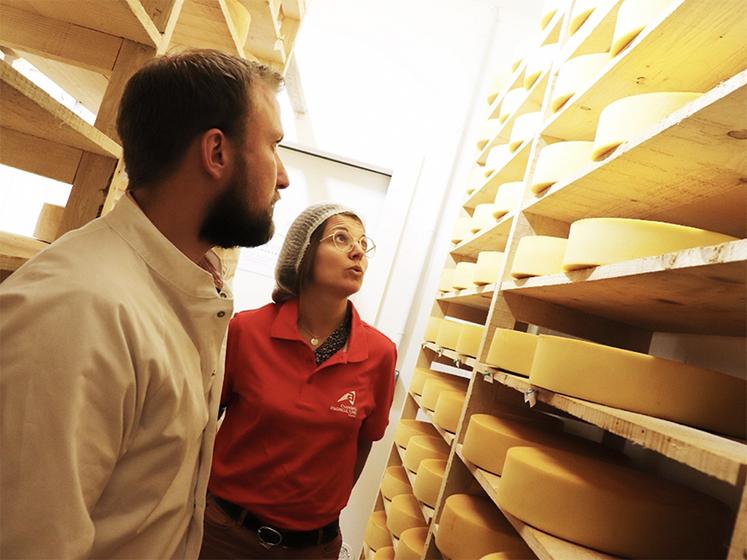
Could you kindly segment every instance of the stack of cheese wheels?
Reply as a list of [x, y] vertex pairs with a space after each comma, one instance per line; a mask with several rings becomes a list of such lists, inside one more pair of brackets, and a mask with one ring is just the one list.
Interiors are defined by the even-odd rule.
[[471, 195], [482, 187], [486, 180], [484, 168], [478, 165], [472, 169], [468, 178], [467, 187], [465, 191], [467, 195]]
[[654, 92], [625, 97], [611, 103], [601, 111], [595, 137], [592, 158], [597, 161], [603, 159], [623, 143], [644, 133], [671, 114], [699, 97], [701, 93], [687, 92]]
[[505, 259], [505, 253], [496, 251], [481, 251], [478, 255], [473, 281], [478, 286], [496, 283], [498, 280], [498, 276]]
[[720, 244], [737, 240], [737, 238], [723, 234], [692, 227], [662, 222], [633, 219], [615, 218], [589, 218], [576, 221], [570, 227], [569, 236], [563, 261], [563, 269], [567, 271], [678, 251], [691, 248]]
[[424, 459], [420, 464], [415, 480], [413, 491], [416, 498], [423, 503], [431, 507], [435, 508], [439, 492], [444, 478], [447, 461], [442, 459]]
[[422, 460], [427, 459], [434, 459], [447, 460], [449, 452], [449, 447], [440, 435], [434, 436], [429, 436], [421, 435], [412, 437], [409, 442], [403, 458], [403, 463], [406, 469], [413, 473], [417, 473]]
[[436, 338], [436, 344], [444, 348], [455, 350], [464, 322], [450, 317], [447, 317], [443, 319]]
[[580, 28], [588, 19], [594, 11], [604, 0], [575, 0], [570, 19], [569, 26], [570, 35], [576, 33]]
[[433, 422], [435, 425], [448, 432], [452, 433], [456, 433], [458, 423], [466, 396], [466, 393], [462, 391], [456, 391], [444, 390], [439, 394], [434, 411]]
[[515, 120], [508, 144], [511, 151], [515, 151], [523, 144], [531, 139], [541, 127], [542, 123], [542, 113], [538, 111], [521, 114]]
[[453, 282], [455, 271], [456, 270], [447, 268], [442, 270], [441, 275], [439, 281], [438, 290], [444, 292], [448, 292], [453, 290]]
[[528, 95], [528, 89], [521, 87], [519, 88], [515, 88], [506, 93], [501, 104], [499, 115], [500, 122], [505, 122], [511, 115], [515, 113], [520, 106], [524, 103]]
[[592, 141], [567, 141], [549, 144], [540, 151], [530, 187], [531, 193], [538, 194], [554, 184], [571, 178], [593, 163], [591, 156], [593, 145]]
[[523, 86], [527, 89], [531, 88], [538, 78], [550, 69], [551, 65], [559, 50], [559, 45], [555, 43], [541, 46], [533, 51], [527, 58], [527, 63], [525, 71]]
[[394, 548], [392, 546], [388, 546], [379, 549], [374, 553], [373, 560], [395, 560], [396, 557]]
[[538, 335], [510, 329], [496, 328], [491, 343], [485, 363], [490, 366], [528, 377], [530, 372], [538, 339]]
[[496, 172], [501, 170], [510, 159], [512, 153], [507, 144], [501, 144], [493, 147], [488, 154], [484, 168], [484, 173], [486, 177], [490, 177]]
[[424, 340], [430, 342], [435, 342], [438, 330], [440, 326], [442, 319], [439, 317], [429, 317], [427, 322], [424, 336]]
[[454, 229], [452, 233], [451, 241], [454, 243], [458, 243], [462, 241], [470, 236], [470, 229], [471, 217], [467, 216], [465, 217], [461, 217], [457, 219], [455, 225]]
[[737, 437], [744, 438], [747, 425], [747, 385], [745, 380], [722, 373], [662, 358], [585, 341], [540, 334], [529, 379], [532, 384], [556, 392], [610, 406], [661, 418]]
[[428, 531], [426, 527], [417, 527], [403, 531], [400, 537], [395, 556], [395, 560], [420, 560], [425, 550], [425, 543]]
[[482, 230], [491, 228], [496, 222], [495, 217], [495, 209], [492, 203], [477, 204], [474, 210], [470, 227], [471, 234], [474, 234]]
[[493, 118], [485, 121], [480, 128], [477, 143], [476, 143], [478, 150], [482, 150], [496, 135], [500, 129], [501, 123], [498, 118]]
[[453, 494], [446, 499], [442, 507], [438, 530], [436, 534], [436, 544], [440, 552], [451, 560], [473, 560], [491, 552], [506, 551], [525, 553], [528, 559], [532, 554], [510, 524], [490, 500], [484, 497], [461, 494]]
[[387, 527], [394, 536], [398, 538], [401, 534], [405, 530], [417, 527], [425, 527], [426, 525], [419, 503], [413, 494], [409, 493], [399, 495], [393, 498], [387, 518]]
[[507, 182], [502, 184], [498, 187], [494, 201], [494, 216], [497, 220], [506, 214], [517, 210], [522, 197], [524, 185], [523, 181], [516, 181], [512, 182]]
[[542, 30], [546, 29], [556, 15], [565, 13], [570, 3], [569, 0], [545, 0], [540, 17], [540, 27]]
[[364, 535], [364, 541], [368, 547], [375, 551], [381, 548], [392, 546], [392, 541], [391, 536], [387, 527], [387, 520], [385, 510], [380, 510], [372, 513], [368, 520]]
[[447, 373], [433, 371], [429, 369], [420, 367], [414, 369], [412, 378], [409, 389], [411, 393], [419, 396], [422, 395], [425, 382], [430, 379], [451, 379], [453, 376]]
[[460, 262], [456, 264], [452, 280], [452, 286], [454, 290], [470, 289], [475, 287], [473, 280], [476, 263], [464, 261], [466, 262]]
[[518, 279], [527, 277], [558, 273], [563, 270], [562, 265], [567, 239], [548, 236], [527, 236], [520, 239], [516, 249], [511, 269], [511, 276]]
[[524, 447], [509, 449], [496, 497], [501, 508], [532, 526], [563, 539], [610, 554], [636, 558], [710, 558], [723, 557], [726, 551], [720, 550], [724, 531], [728, 524], [728, 512], [722, 504], [707, 496], [675, 483], [626, 467], [587, 456], [552, 450]]
[[44, 203], [38, 217], [34, 233], [36, 239], [50, 243], [56, 239], [58, 230], [64, 213], [65, 207], [48, 203]]
[[478, 352], [481, 340], [485, 331], [485, 326], [472, 323], [468, 323], [463, 325], [455, 350], [460, 354], [472, 357], [477, 357]]
[[659, 18], [668, 6], [672, 4], [672, 0], [624, 0], [618, 11], [610, 49], [610, 53], [613, 57], [618, 54], [638, 36], [642, 30]]
[[569, 99], [578, 92], [583, 91], [587, 84], [595, 80], [610, 59], [609, 53], [596, 53], [578, 56], [568, 60], [559, 69], [550, 104], [550, 108], [554, 112], [559, 111]]
[[380, 487], [382, 495], [385, 499], [390, 501], [395, 497], [401, 494], [408, 494], [413, 492], [410, 486], [409, 480], [405, 471], [404, 467], [395, 465], [386, 468]]
[[445, 390], [466, 392], [469, 380], [465, 378], [454, 376], [447, 377], [438, 379], [434, 378], [426, 380], [423, 390], [421, 401], [423, 407], [430, 411], [434, 411], [440, 393]]
[[411, 439], [416, 436], [439, 436], [438, 432], [430, 422], [421, 421], [413, 419], [401, 419], [396, 428], [394, 439], [396, 444], [400, 447], [406, 449]]

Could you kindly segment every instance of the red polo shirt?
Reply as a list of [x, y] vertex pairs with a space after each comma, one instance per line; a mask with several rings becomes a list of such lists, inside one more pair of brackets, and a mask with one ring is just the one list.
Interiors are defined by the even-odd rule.
[[262, 520], [280, 528], [303, 530], [318, 528], [334, 520], [347, 503], [352, 489], [358, 437], [373, 441], [383, 437], [393, 396], [396, 347], [385, 335], [361, 320], [354, 307], [348, 345], [317, 367], [314, 352], [302, 339], [297, 330], [298, 300], [293, 299], [281, 304], [270, 304], [255, 310], [238, 313], [230, 322], [222, 402], [228, 406], [224, 421], [216, 437], [209, 491], [213, 494], [242, 506]]

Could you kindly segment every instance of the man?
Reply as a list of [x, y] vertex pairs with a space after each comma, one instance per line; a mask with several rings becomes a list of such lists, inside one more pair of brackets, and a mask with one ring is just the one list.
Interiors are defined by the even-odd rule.
[[273, 205], [289, 182], [276, 148], [283, 136], [275, 95], [283, 79], [269, 68], [212, 51], [194, 51], [155, 60], [137, 72], [126, 85], [117, 121], [129, 180], [128, 192], [111, 213], [65, 235], [0, 285], [0, 547], [1, 558], [197, 558], [200, 548], [205, 497], [222, 382], [224, 338], [232, 310], [232, 297], [220, 280], [220, 264], [211, 247], [258, 246], [271, 238]]

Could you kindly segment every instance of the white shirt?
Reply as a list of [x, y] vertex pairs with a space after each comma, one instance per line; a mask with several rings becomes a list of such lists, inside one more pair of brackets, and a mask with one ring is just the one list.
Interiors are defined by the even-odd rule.
[[232, 297], [225, 289], [218, 295], [212, 276], [187, 258], [161, 234], [129, 197], [123, 197], [111, 213], [67, 234], [20, 269], [0, 285], [0, 558], [197, 558], [201, 546], [203, 514], [223, 373], [226, 328], [232, 313]]

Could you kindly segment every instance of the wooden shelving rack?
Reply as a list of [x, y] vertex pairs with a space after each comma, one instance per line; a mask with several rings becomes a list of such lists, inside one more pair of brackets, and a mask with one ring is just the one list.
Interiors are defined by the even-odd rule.
[[[213, 48], [244, 58], [263, 61], [284, 72], [289, 64], [296, 35], [306, 10], [307, 0], [77, 0], [70, 2], [55, 0], [0, 0], [0, 47], [7, 57], [0, 64], [0, 163], [73, 185], [56, 236], [82, 225], [111, 209], [126, 187], [115, 121], [119, 102], [125, 83], [136, 70], [153, 57], [187, 48]], [[21, 57], [27, 60], [96, 115], [95, 123], [90, 125], [12, 67], [11, 60]], [[34, 239], [0, 232], [0, 281], [5, 278], [48, 244]]]
[[[471, 379], [456, 435], [440, 432], [451, 448], [445, 478], [429, 527], [423, 559], [443, 558], [435, 543], [443, 500], [455, 493], [482, 493], [495, 502], [500, 478], [473, 465], [462, 455], [462, 441], [471, 414], [495, 412], [497, 395], [508, 392], [534, 405], [531, 414], [553, 414], [585, 429], [596, 430], [604, 444], [618, 449], [628, 442], [682, 465], [698, 477], [710, 478], [727, 488], [735, 508], [727, 557], [732, 560], [747, 558], [747, 443], [661, 419], [588, 402], [532, 386], [526, 378], [484, 364], [495, 328], [550, 330], [640, 352], [648, 352], [653, 332], [689, 333], [744, 337], [747, 333], [747, 163], [747, 52], [743, 47], [743, 30], [747, 24], [747, 4], [739, 0], [712, 3], [699, 0], [676, 0], [600, 71], [599, 78], [572, 97], [556, 114], [548, 107], [559, 65], [571, 57], [608, 50], [621, 0], [603, 1], [574, 35], [568, 29], [573, 2], [548, 25], [535, 44], [561, 43], [552, 68], [535, 81], [527, 98], [476, 155], [476, 163], [484, 166], [490, 147], [507, 142], [516, 116], [540, 107], [544, 117], [543, 128], [463, 201], [462, 215], [471, 215], [477, 204], [492, 202], [500, 183], [522, 180], [526, 191], [517, 208], [492, 226], [451, 247], [446, 268], [464, 260], [473, 262], [481, 251], [505, 251], [506, 257], [496, 284], [437, 294], [430, 315], [452, 317], [487, 325], [477, 357], [464, 356], [430, 342], [422, 343], [416, 367], [456, 366]], [[577, 219], [605, 216], [668, 221], [735, 235], [737, 241], [558, 274], [516, 281], [508, 274], [519, 239], [530, 234], [567, 237], [570, 224]], [[600, 111], [611, 101], [630, 95], [663, 90], [698, 91], [704, 94], [637, 138], [632, 138], [607, 157], [536, 196], [529, 191], [538, 153], [546, 144], [562, 140], [592, 140]], [[502, 512], [539, 559], [548, 560], [613, 558], [548, 535]], [[521, 85], [527, 64], [520, 63], [487, 109], [486, 118], [496, 117], [505, 93]], [[414, 395], [407, 395], [401, 418], [433, 419]], [[402, 463], [395, 445], [390, 456], [390, 465]], [[381, 495], [374, 509], [383, 508]]]

